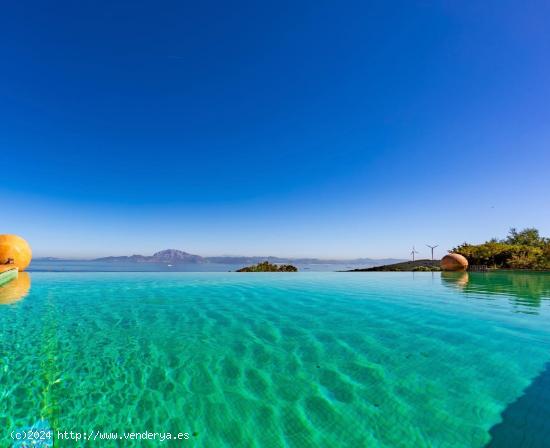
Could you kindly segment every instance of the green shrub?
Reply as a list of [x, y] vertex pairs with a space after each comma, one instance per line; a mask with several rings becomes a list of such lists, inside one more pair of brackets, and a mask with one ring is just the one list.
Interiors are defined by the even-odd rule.
[[474, 245], [466, 243], [454, 248], [451, 252], [457, 253], [465, 256], [471, 265], [485, 265], [495, 268], [526, 269], [550, 269], [550, 239], [546, 238], [540, 236], [538, 230], [531, 228], [525, 229], [521, 231], [512, 228], [507, 238], [503, 240], [499, 240], [493, 239], [482, 244]]
[[299, 270], [295, 266], [289, 265], [280, 265], [272, 264], [267, 261], [239, 269], [237, 272], [296, 272]]

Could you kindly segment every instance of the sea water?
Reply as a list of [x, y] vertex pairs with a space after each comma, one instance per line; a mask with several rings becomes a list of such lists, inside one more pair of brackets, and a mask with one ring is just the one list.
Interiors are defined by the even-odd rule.
[[50, 273], [34, 272], [17, 280], [27, 283], [0, 290], [0, 446], [17, 446], [10, 433], [34, 426], [61, 432], [66, 431], [95, 434], [153, 433], [188, 434], [183, 441], [95, 442], [56, 440], [54, 446], [330, 447], [482, 447], [499, 439], [515, 448], [530, 440], [535, 447], [548, 435], [548, 387], [543, 385], [550, 359], [550, 274], [494, 273]]

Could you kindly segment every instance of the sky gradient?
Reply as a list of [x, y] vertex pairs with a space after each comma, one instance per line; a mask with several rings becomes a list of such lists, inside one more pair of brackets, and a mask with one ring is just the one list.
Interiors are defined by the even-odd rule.
[[550, 3], [541, 1], [435, 2], [13, 2], [3, 7], [0, 82], [0, 146], [3, 156], [0, 183], [0, 233], [16, 233], [29, 240], [36, 256], [86, 257], [146, 253], [172, 247], [203, 255], [225, 254], [334, 257], [407, 257], [413, 243], [424, 257], [430, 253], [424, 244], [440, 244], [436, 256], [464, 241], [479, 242], [495, 236], [504, 237], [509, 227], [535, 226], [550, 237], [550, 28]]

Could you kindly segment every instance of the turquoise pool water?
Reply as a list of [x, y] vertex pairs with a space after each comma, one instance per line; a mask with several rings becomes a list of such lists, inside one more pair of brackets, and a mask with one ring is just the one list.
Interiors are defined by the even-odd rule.
[[[60, 431], [151, 432], [188, 432], [191, 437], [183, 442], [144, 442], [119, 446], [272, 447], [481, 447], [500, 439], [516, 448], [527, 439], [538, 443], [548, 432], [544, 423], [534, 432], [530, 420], [548, 422], [547, 364], [550, 360], [550, 276], [546, 274], [332, 273], [264, 274], [210, 273], [35, 273], [18, 278], [18, 283], [0, 288], [0, 446], [13, 446], [9, 432], [37, 424]], [[97, 442], [85, 446], [118, 446], [115, 442]], [[78, 444], [56, 440], [55, 446], [83, 446]]]

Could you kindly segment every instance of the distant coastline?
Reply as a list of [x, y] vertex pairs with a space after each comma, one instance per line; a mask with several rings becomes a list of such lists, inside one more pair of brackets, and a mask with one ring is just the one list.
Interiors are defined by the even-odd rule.
[[45, 257], [37, 257], [33, 260], [41, 262], [45, 261], [52, 262], [71, 262], [75, 261], [95, 263], [142, 263], [165, 264], [200, 264], [204, 263], [227, 264], [240, 264], [247, 265], [256, 264], [265, 261], [276, 264], [321, 264], [346, 265], [368, 265], [377, 266], [401, 262], [404, 260], [391, 258], [377, 259], [370, 258], [340, 259], [299, 258], [268, 256], [217, 256], [205, 257], [180, 250], [172, 249], [168, 249], [157, 252], [151, 256], [143, 255], [117, 256], [112, 256], [90, 259], [84, 259], [74, 260], [65, 258]]
[[429, 272], [440, 271], [440, 260], [421, 259], [421, 260], [399, 262], [386, 265], [377, 266], [366, 268], [353, 269], [345, 272], [408, 272], [422, 271]]

